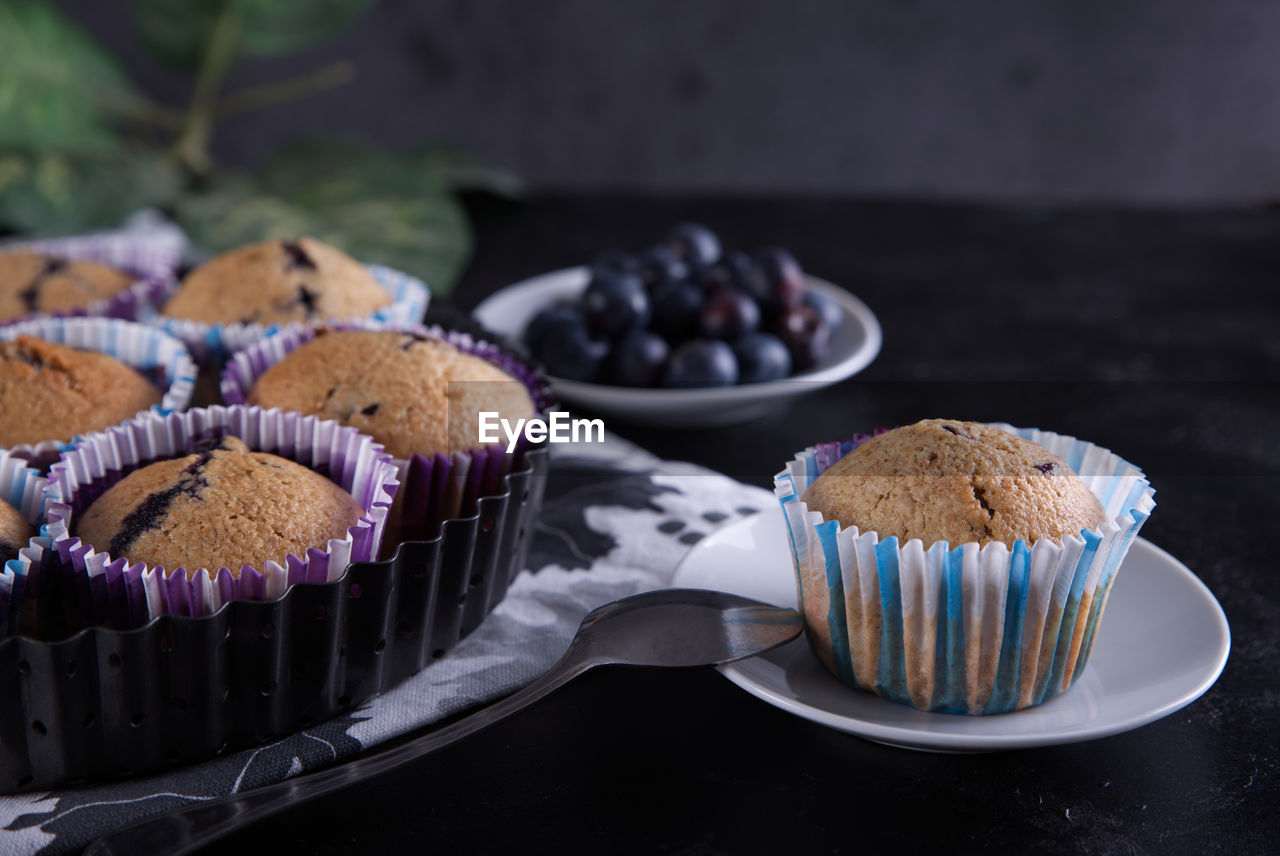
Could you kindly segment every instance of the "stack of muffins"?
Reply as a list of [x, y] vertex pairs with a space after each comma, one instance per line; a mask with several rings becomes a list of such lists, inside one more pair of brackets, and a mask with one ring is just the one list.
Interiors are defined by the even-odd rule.
[[0, 638], [16, 632], [44, 634], [35, 617], [34, 591], [27, 573], [32, 569], [32, 546], [44, 519], [43, 493], [48, 469], [77, 437], [146, 414], [162, 415], [184, 409], [190, 401], [196, 370], [184, 346], [169, 336], [137, 323], [170, 282], [178, 260], [170, 255], [95, 238], [40, 242], [0, 252], [0, 462], [0, 519], [5, 520], [0, 539]]
[[[512, 453], [479, 443], [475, 413], [486, 409], [511, 419], [532, 417], [548, 405], [543, 382], [511, 354], [464, 335], [418, 326], [427, 300], [426, 286], [405, 274], [361, 263], [322, 242], [303, 239], [264, 242], [215, 257], [161, 288], [133, 292], [128, 319], [92, 317], [141, 278], [138, 273], [52, 253], [0, 252], [0, 620], [0, 660], [49, 663], [71, 650], [114, 670], [130, 649], [129, 690], [111, 699], [94, 693], [73, 667], [36, 676], [19, 668], [0, 685], [0, 720], [0, 740], [19, 749], [31, 739], [25, 720], [47, 721], [70, 706], [87, 706], [102, 732], [91, 746], [67, 732], [62, 745], [0, 758], [0, 791], [50, 784], [105, 768], [153, 768], [163, 754], [155, 740], [141, 754], [122, 746], [110, 723], [139, 720], [124, 707], [164, 708], [166, 687], [182, 686], [183, 711], [204, 694], [234, 712], [213, 744], [207, 728], [179, 726], [160, 715], [171, 755], [204, 756], [331, 715], [402, 679], [451, 647], [493, 609], [522, 563], [541, 489], [546, 450], [522, 446]], [[232, 660], [219, 651], [240, 633], [248, 634]], [[185, 640], [182, 662], [172, 656], [177, 638]]]

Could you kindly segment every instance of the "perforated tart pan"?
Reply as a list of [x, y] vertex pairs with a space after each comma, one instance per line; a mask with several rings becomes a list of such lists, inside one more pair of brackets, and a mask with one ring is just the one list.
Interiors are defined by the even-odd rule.
[[[527, 452], [521, 465], [504, 479], [505, 493], [479, 499], [475, 516], [447, 521], [434, 540], [403, 543], [390, 561], [353, 563], [334, 583], [297, 583], [275, 602], [233, 601], [208, 617], [162, 616], [135, 630], [86, 629], [58, 642], [43, 642], [19, 636], [0, 640], [0, 794], [132, 776], [207, 759], [223, 753], [259, 745], [349, 710], [420, 671], [476, 628], [501, 599], [524, 562], [544, 488], [549, 453], [544, 446]], [[57, 585], [57, 574], [41, 572], [36, 585]], [[41, 593], [56, 603], [57, 591]]]

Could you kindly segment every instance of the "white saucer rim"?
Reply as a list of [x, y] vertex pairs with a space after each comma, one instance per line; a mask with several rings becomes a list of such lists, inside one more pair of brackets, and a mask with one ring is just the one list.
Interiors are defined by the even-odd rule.
[[[1152, 551], [1156, 558], [1177, 572], [1180, 584], [1187, 584], [1212, 620], [1217, 645], [1211, 666], [1194, 686], [1147, 710], [1105, 724], [1071, 725], [1027, 733], [1009, 734], [964, 734], [924, 731], [907, 726], [882, 724], [834, 713], [824, 708], [781, 694], [746, 672], [751, 660], [721, 666], [716, 669], [739, 688], [781, 710], [822, 725], [876, 742], [905, 748], [957, 752], [990, 752], [1069, 744], [1107, 738], [1139, 728], [1177, 712], [1202, 696], [1220, 678], [1229, 657], [1231, 644], [1230, 626], [1221, 605], [1206, 584], [1180, 560], [1145, 538], [1137, 537], [1132, 548]], [[1023, 717], [1036, 714], [1032, 709], [982, 717], [995, 721], [1007, 717]], [[795, 657], [793, 646], [807, 646], [807, 641], [802, 637], [778, 650]], [[696, 551], [696, 546], [679, 564], [674, 579], [678, 582], [683, 569]], [[970, 718], [948, 713], [927, 713], [926, 716]], [[754, 522], [749, 519], [732, 525], [741, 526]], [[879, 700], [883, 705], [897, 704], [887, 700]]]
[[[833, 363], [782, 380], [728, 387], [703, 389], [659, 389], [631, 388], [550, 378], [562, 398], [582, 403], [675, 406], [689, 403], [737, 405], [797, 394], [838, 383], [862, 371], [874, 361], [883, 346], [883, 332], [878, 318], [868, 305], [854, 294], [824, 279], [806, 274], [805, 280], [808, 287], [837, 301], [848, 318], [856, 321], [863, 333], [862, 343]], [[472, 316], [483, 325], [505, 335], [515, 334], [507, 325], [495, 322], [495, 314], [507, 303], [527, 292], [560, 290], [569, 278], [581, 279], [584, 286], [588, 268], [579, 266], [549, 271], [511, 284], [490, 295], [472, 310]]]

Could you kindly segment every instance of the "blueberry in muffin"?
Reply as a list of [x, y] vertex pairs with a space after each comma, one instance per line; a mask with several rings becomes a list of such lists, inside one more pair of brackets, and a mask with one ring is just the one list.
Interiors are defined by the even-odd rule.
[[803, 500], [827, 519], [878, 533], [881, 539], [896, 535], [902, 543], [918, 538], [927, 546], [937, 541], [947, 541], [953, 547], [966, 543], [1034, 541], [1045, 536], [1054, 540], [1099, 526], [1105, 520], [1102, 506], [1087, 486], [1072, 471], [1066, 461], [1037, 444], [1000, 429], [977, 423], [935, 419], [923, 421], [873, 437], [826, 470], [805, 492]]
[[486, 360], [466, 353], [438, 338], [411, 332], [358, 330], [322, 331], [315, 339], [295, 349], [260, 376], [247, 397], [248, 403], [334, 419], [372, 436], [395, 458], [468, 450], [480, 446], [477, 413], [493, 411], [512, 422], [538, 413], [526, 386]]
[[245, 564], [260, 568], [267, 560], [283, 564], [287, 555], [304, 556], [309, 548], [324, 549], [329, 540], [342, 538], [361, 515], [361, 507], [351, 495], [319, 473], [286, 458], [250, 450], [242, 440], [230, 435], [208, 441], [198, 450], [184, 457], [152, 463], [132, 472], [96, 499], [79, 519], [75, 531], [84, 542], [109, 555], [173, 570], [184, 567], [191, 577], [197, 569], [228, 569], [236, 575]]
[[72, 259], [35, 252], [16, 251], [0, 253], [0, 321], [7, 321], [37, 313], [63, 313], [86, 308], [97, 301], [112, 297], [130, 287], [135, 280], [132, 275], [98, 262]]
[[191, 270], [161, 310], [167, 316], [213, 324], [242, 323], [261, 324], [305, 322], [362, 317], [391, 304], [393, 299], [361, 263], [342, 252], [315, 239], [269, 241], [242, 247], [217, 256]]

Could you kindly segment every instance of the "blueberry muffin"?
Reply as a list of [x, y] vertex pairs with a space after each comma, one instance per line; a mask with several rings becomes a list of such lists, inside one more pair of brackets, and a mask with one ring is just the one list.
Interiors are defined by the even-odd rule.
[[162, 315], [212, 324], [315, 322], [331, 319], [363, 317], [392, 303], [392, 298], [363, 265], [341, 251], [305, 236], [295, 241], [270, 241], [243, 247], [215, 257], [191, 271], [162, 309]]
[[129, 288], [134, 281], [134, 276], [104, 264], [91, 261], [75, 260], [35, 252], [15, 251], [0, 253], [0, 321], [7, 321], [37, 313], [63, 313], [86, 308], [94, 302], [112, 297]]
[[[923, 710], [973, 714], [1003, 713], [1036, 705], [1070, 688], [1085, 668], [1110, 590], [1131, 541], [1154, 507], [1153, 490], [1137, 467], [1095, 444], [1047, 431], [946, 420], [928, 420], [870, 437], [863, 435], [802, 450], [775, 478], [775, 490], [786, 521], [799, 598], [810, 645], [824, 665], [844, 683]], [[1089, 463], [1083, 478], [1072, 471], [1067, 461]]]
[[0, 567], [6, 562], [17, 557], [19, 550], [27, 546], [29, 539], [35, 534], [33, 528], [21, 514], [6, 502], [0, 499]]
[[[447, 342], [421, 334], [390, 331], [322, 331], [315, 339], [295, 349], [261, 375], [247, 396], [248, 403], [334, 419], [375, 437], [396, 458], [464, 450], [480, 447], [477, 413], [492, 410], [510, 421], [533, 416], [538, 412], [526, 386], [486, 360], [464, 353]], [[507, 442], [499, 430], [499, 442]]]
[[0, 447], [12, 447], [50, 440], [68, 440], [76, 435], [112, 426], [160, 402], [162, 392], [143, 376], [115, 358], [95, 351], [85, 351], [27, 336], [18, 336], [13, 342], [0, 342]]
[[1055, 540], [1100, 526], [1105, 516], [1100, 502], [1064, 460], [1037, 444], [1000, 429], [976, 423], [934, 419], [923, 421], [873, 437], [827, 469], [802, 496], [810, 509], [844, 525], [878, 533], [881, 540], [896, 535], [902, 543], [919, 538], [925, 546], [945, 540], [953, 547], [964, 543], [1017, 542], [1049, 538]]
[[361, 515], [361, 507], [350, 494], [318, 473], [288, 459], [263, 452], [253, 452], [237, 437], [225, 436], [182, 458], [156, 462], [130, 473], [93, 502], [78, 521], [76, 532], [84, 542], [112, 556], [172, 570], [185, 567], [190, 578], [199, 569], [228, 569], [236, 576], [245, 564], [260, 568], [268, 560], [284, 565], [287, 555], [304, 556], [309, 548], [324, 549], [330, 539], [341, 539]]

